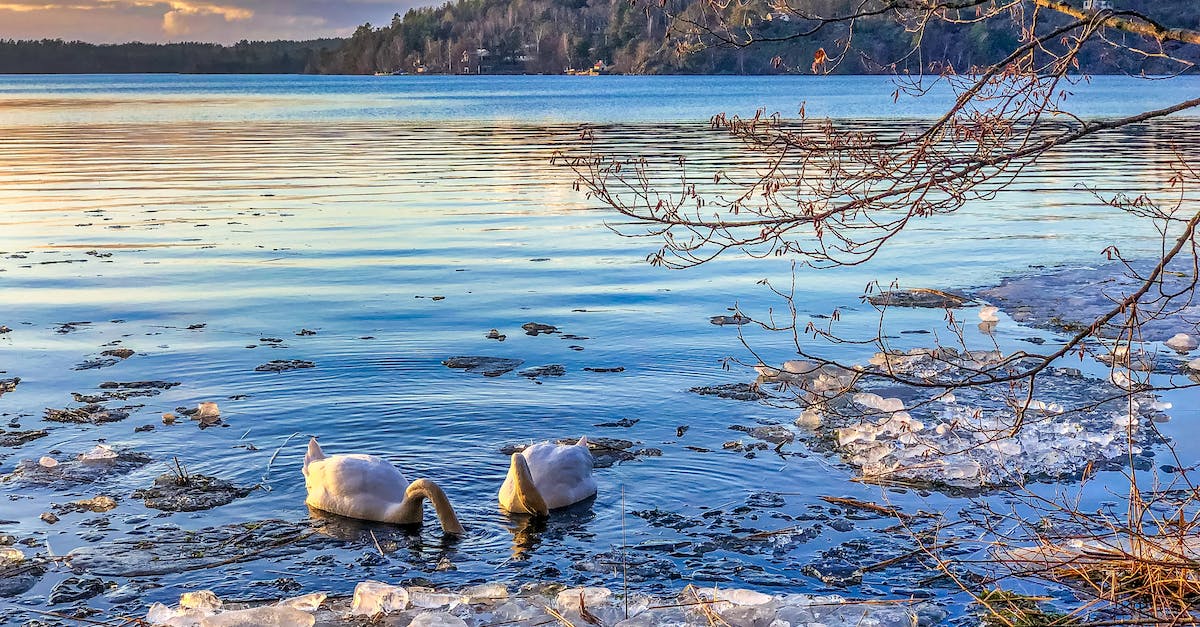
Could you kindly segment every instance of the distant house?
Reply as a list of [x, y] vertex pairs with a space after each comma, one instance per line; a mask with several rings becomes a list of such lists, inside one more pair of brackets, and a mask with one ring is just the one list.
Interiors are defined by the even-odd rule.
[[1084, 0], [1084, 4], [1083, 8], [1086, 10], [1096, 11], [1112, 9], [1112, 4], [1110, 0]]

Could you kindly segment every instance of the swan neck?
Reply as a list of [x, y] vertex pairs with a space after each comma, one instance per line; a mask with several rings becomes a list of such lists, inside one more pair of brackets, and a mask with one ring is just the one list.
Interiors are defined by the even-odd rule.
[[517, 502], [527, 513], [539, 516], [548, 516], [549, 510], [542, 495], [535, 484], [526, 459], [521, 453], [513, 453], [509, 472], [514, 480], [514, 495]]
[[411, 522], [420, 522], [423, 501], [427, 499], [431, 502], [440, 523], [445, 533], [459, 535], [463, 534], [464, 530], [448, 498], [442, 489], [432, 481], [424, 479], [417, 479], [411, 483], [406, 492], [406, 496], [402, 511], [416, 511], [416, 520]]

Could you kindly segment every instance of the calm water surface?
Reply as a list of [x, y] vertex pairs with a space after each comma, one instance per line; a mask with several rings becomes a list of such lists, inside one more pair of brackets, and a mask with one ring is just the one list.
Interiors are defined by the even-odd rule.
[[[753, 314], [783, 305], [755, 281], [790, 281], [789, 261], [726, 258], [686, 272], [651, 268], [643, 261], [656, 242], [619, 236], [619, 219], [572, 189], [573, 172], [550, 164], [554, 152], [579, 146], [579, 123], [597, 123], [597, 148], [628, 154], [686, 154], [697, 168], [753, 164], [754, 154], [706, 127], [712, 113], [798, 110], [888, 128], [889, 120], [935, 116], [942, 95], [892, 106], [886, 78], [548, 77], [31, 77], [0, 77], [0, 321], [14, 330], [0, 337], [0, 378], [21, 376], [19, 389], [0, 398], [0, 418], [23, 429], [50, 427], [50, 436], [0, 453], [0, 473], [49, 453], [68, 458], [103, 440], [152, 455], [156, 463], [97, 484], [53, 490], [1, 486], [0, 532], [35, 538], [56, 555], [173, 524], [190, 529], [270, 518], [307, 522], [300, 466], [308, 434], [319, 435], [326, 451], [384, 454], [409, 476], [436, 479], [452, 497], [469, 532], [459, 543], [443, 545], [435, 524], [380, 561], [370, 543], [339, 546], [294, 556], [167, 576], [143, 597], [170, 602], [187, 587], [212, 587], [224, 596], [270, 596], [278, 591], [248, 585], [292, 576], [308, 590], [349, 591], [358, 580], [426, 578], [438, 584], [541, 579], [620, 586], [608, 555], [625, 541], [657, 567], [637, 577], [638, 590], [676, 589], [685, 581], [806, 592], [830, 590], [800, 570], [830, 548], [887, 526], [887, 521], [861, 521], [845, 532], [823, 526], [813, 540], [765, 551], [697, 545], [681, 530], [648, 523], [652, 509], [688, 517], [762, 502], [762, 492], [778, 493], [783, 503], [749, 513], [729, 537], [788, 526], [823, 507], [823, 494], [880, 500], [879, 489], [852, 483], [849, 468], [798, 443], [749, 458], [721, 447], [744, 436], [729, 426], [792, 422], [796, 411], [690, 394], [691, 386], [751, 380], [753, 373], [722, 358], [750, 359], [733, 329], [708, 323], [735, 303]], [[1099, 262], [1102, 248], [1116, 242], [1127, 255], [1153, 254], [1160, 241], [1154, 229], [1101, 204], [1083, 185], [1107, 192], [1157, 188], [1171, 150], [1197, 140], [1194, 118], [1098, 139], [1043, 161], [997, 201], [919, 223], [869, 265], [797, 277], [802, 317], [844, 309], [846, 331], [869, 334], [875, 313], [857, 300], [871, 280], [944, 288], [982, 287], [1033, 265]], [[599, 498], [537, 533], [519, 533], [493, 500], [507, 467], [503, 444], [583, 435], [631, 439], [663, 453], [598, 471]], [[212, 511], [162, 516], [128, 495], [152, 482], [174, 455], [190, 470], [267, 488]], [[95, 427], [43, 423], [43, 409], [75, 406], [70, 393], [94, 393], [101, 381], [176, 380], [182, 385], [149, 399], [125, 421]], [[1197, 78], [1154, 85], [1105, 76], [1078, 90], [1085, 115], [1120, 115], [1170, 103], [1200, 89]], [[565, 366], [566, 376], [533, 380], [512, 373], [492, 379], [447, 368], [440, 361], [454, 355], [490, 355]], [[218, 400], [228, 427], [199, 430], [191, 422], [135, 434], [134, 426], [157, 423], [162, 411]], [[37, 517], [51, 505], [100, 494], [119, 497], [106, 525], [84, 524], [98, 515], [70, 514], [51, 527]], [[899, 506], [954, 511], [965, 503], [943, 495], [887, 494]], [[116, 342], [139, 354], [107, 369], [73, 370]], [[855, 596], [908, 594], [879, 573], [840, 593]], [[898, 312], [894, 329], [944, 328], [940, 312]], [[255, 366], [275, 359], [304, 359], [317, 367], [282, 373], [255, 372]], [[997, 335], [1006, 348], [1029, 336], [1055, 337], [1005, 321]], [[786, 338], [750, 337], [770, 360], [787, 359]], [[64, 571], [51, 573], [19, 603], [39, 607]], [[1169, 434], [1189, 436], [1194, 409], [1176, 409]], [[519, 326], [534, 320], [573, 335], [526, 336]], [[317, 553], [334, 556], [336, 568], [322, 571], [307, 564]], [[842, 347], [831, 354], [861, 361], [861, 349]], [[596, 427], [623, 418], [639, 420], [630, 428]], [[484, 337], [493, 327], [508, 335], [502, 343]], [[621, 366], [618, 374], [584, 371]]]

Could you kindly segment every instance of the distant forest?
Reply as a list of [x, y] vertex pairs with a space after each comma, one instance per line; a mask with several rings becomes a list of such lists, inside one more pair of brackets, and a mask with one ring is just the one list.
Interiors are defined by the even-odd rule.
[[337, 48], [345, 43], [340, 38], [305, 41], [245, 41], [229, 46], [205, 43], [150, 44], [142, 43], [112, 44], [95, 44], [57, 40], [16, 41], [0, 39], [0, 73], [16, 74], [31, 73], [294, 73], [315, 72], [322, 50]]
[[[321, 72], [351, 74], [383, 72], [487, 73], [562, 73], [565, 68], [585, 68], [603, 60], [616, 73], [773, 74], [787, 72], [808, 72], [817, 48], [838, 49], [837, 39], [846, 36], [844, 25], [827, 26], [814, 36], [785, 41], [760, 41], [783, 38], [812, 26], [773, 8], [771, 0], [749, 0], [728, 4], [726, 19], [741, 26], [739, 34], [752, 33], [760, 42], [749, 48], [721, 47], [689, 30], [686, 23], [711, 23], [711, 6], [701, 0], [661, 0], [666, 12], [683, 19], [673, 28], [657, 0], [460, 0], [434, 8], [418, 8], [394, 17], [390, 25], [378, 29], [364, 24], [339, 48], [322, 51], [317, 68]], [[856, 21], [850, 54], [832, 71], [845, 74], [891, 73], [946, 62], [961, 70], [1001, 60], [1018, 45], [1019, 31], [1005, 19], [974, 24], [950, 24], [936, 20], [920, 34], [919, 52], [893, 67], [918, 40], [888, 16]], [[1084, 52], [1080, 70], [1093, 73], [1160, 73], [1169, 68], [1158, 59], [1110, 54], [1111, 48], [1097, 46]], [[1200, 28], [1200, 6], [1196, 0], [1111, 0], [1112, 8], [1137, 10], [1149, 15], [1170, 16], [1173, 27]], [[863, 0], [793, 0], [792, 4], [819, 16], [845, 15], [861, 5]], [[1049, 28], [1056, 15], [1049, 15], [1043, 24]]]
[[[808, 72], [816, 49], [836, 50], [846, 28], [838, 24], [821, 30], [816, 36], [779, 41], [809, 26], [773, 8], [771, 0], [749, 0], [729, 4], [730, 18], [762, 41], [750, 48], [722, 47], [680, 25], [707, 21], [704, 0], [459, 0], [436, 7], [411, 9], [384, 27], [360, 26], [350, 38], [307, 41], [243, 42], [230, 46], [198, 43], [97, 45], [56, 40], [0, 42], [0, 73], [180, 72], [185, 73], [317, 73], [334, 74], [409, 73], [560, 74], [568, 68], [586, 69], [601, 61], [614, 73], [757, 74]], [[947, 62], [960, 70], [995, 62], [1016, 47], [1020, 33], [1005, 19], [955, 25], [936, 20], [922, 32], [917, 54], [904, 57], [918, 39], [887, 16], [856, 21], [850, 52], [831, 71], [847, 75], [914, 71]], [[1095, 73], [1158, 73], [1178, 69], [1150, 56], [1111, 55], [1111, 48], [1098, 46], [1083, 52], [1080, 71]], [[1171, 17], [1173, 26], [1200, 29], [1200, 8], [1196, 0], [1111, 0], [1112, 7]], [[840, 15], [850, 11], [864, 0], [806, 0], [794, 3], [817, 15]], [[673, 24], [667, 14], [682, 18]]]

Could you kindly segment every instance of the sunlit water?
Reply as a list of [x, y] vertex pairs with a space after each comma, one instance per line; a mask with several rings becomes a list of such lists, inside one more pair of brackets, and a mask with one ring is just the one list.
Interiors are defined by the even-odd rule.
[[[550, 162], [555, 152], [580, 146], [579, 123], [598, 123], [597, 148], [625, 153], [684, 154], [701, 167], [753, 163], [754, 153], [707, 127], [713, 112], [794, 111], [806, 100], [808, 115], [886, 121], [935, 115], [945, 98], [891, 104], [891, 85], [881, 78], [489, 77], [394, 77], [383, 78], [134, 76], [128, 77], [0, 77], [0, 321], [14, 330], [0, 337], [0, 378], [21, 376], [20, 388], [0, 399], [3, 421], [51, 433], [16, 450], [0, 448], [0, 473], [47, 453], [69, 458], [103, 440], [149, 454], [157, 461], [136, 472], [64, 491], [1, 486], [0, 532], [35, 538], [55, 554], [137, 533], [147, 522], [192, 528], [265, 519], [308, 521], [300, 465], [308, 435], [318, 435], [327, 452], [372, 452], [389, 458], [411, 478], [434, 478], [451, 495], [469, 534], [445, 547], [431, 519], [413, 544], [376, 561], [371, 544], [336, 546], [277, 563], [263, 560], [168, 576], [143, 598], [171, 601], [186, 587], [214, 587], [221, 595], [262, 597], [280, 593], [251, 583], [293, 576], [308, 590], [349, 591], [356, 580], [425, 578], [439, 584], [543, 579], [621, 587], [621, 576], [606, 554], [626, 543], [669, 565], [629, 585], [647, 591], [679, 588], [685, 581], [806, 592], [831, 590], [800, 571], [824, 550], [888, 526], [887, 520], [857, 522], [849, 531], [823, 526], [813, 540], [772, 552], [688, 544], [696, 540], [633, 513], [656, 509], [694, 518], [707, 510], [735, 510], [761, 491], [782, 494], [784, 505], [750, 512], [732, 537], [795, 525], [795, 516], [821, 513], [823, 495], [880, 500], [880, 489], [849, 482], [850, 469], [797, 443], [750, 458], [721, 446], [745, 436], [729, 426], [792, 422], [796, 411], [689, 394], [691, 386], [751, 380], [753, 372], [722, 357], [754, 360], [738, 341], [737, 329], [708, 323], [735, 304], [759, 316], [783, 305], [756, 281], [790, 282], [790, 262], [729, 257], [684, 272], [652, 268], [643, 259], [658, 243], [616, 234], [637, 231], [572, 188], [573, 172]], [[1132, 257], [1153, 254], [1161, 240], [1153, 228], [1100, 203], [1085, 186], [1107, 193], [1159, 188], [1172, 150], [1196, 141], [1194, 120], [1185, 119], [1094, 140], [1042, 161], [994, 202], [915, 224], [869, 265], [796, 277], [801, 318], [843, 309], [842, 332], [869, 336], [876, 314], [857, 300], [870, 280], [957, 289], [985, 286], [1034, 265], [1098, 262], [1110, 242]], [[507, 467], [504, 444], [585, 435], [631, 439], [663, 453], [598, 470], [599, 498], [537, 533], [517, 539], [494, 499]], [[165, 516], [129, 496], [164, 471], [174, 456], [189, 470], [268, 488], [211, 511]], [[43, 409], [73, 406], [71, 392], [92, 393], [101, 381], [181, 381], [121, 422], [89, 427], [44, 423]], [[1079, 90], [1080, 111], [1088, 115], [1122, 115], [1180, 100], [1200, 86], [1196, 78], [1148, 86], [1131, 79], [1101, 78]], [[511, 373], [493, 379], [446, 368], [441, 361], [456, 354], [522, 358], [526, 367], [561, 363], [567, 375], [534, 380]], [[106, 527], [80, 524], [101, 514], [70, 514], [51, 527], [38, 518], [50, 505], [106, 493], [122, 500]], [[158, 423], [162, 411], [218, 400], [228, 427], [199, 430], [190, 422], [135, 434], [135, 426]], [[898, 506], [955, 511], [964, 500], [898, 491], [886, 494]], [[879, 572], [840, 593], [861, 597], [907, 595]], [[892, 331], [942, 328], [941, 312], [895, 312]], [[110, 368], [74, 371], [116, 341], [139, 354]], [[788, 359], [787, 340], [758, 333], [749, 339], [770, 361]], [[1190, 436], [1195, 411], [1177, 398], [1169, 435]], [[310, 359], [316, 368], [279, 373], [255, 372], [255, 366], [276, 359]], [[1003, 321], [997, 336], [1003, 347], [1029, 336], [1055, 336]], [[51, 573], [20, 602], [39, 607], [64, 570]], [[519, 326], [531, 321], [556, 325], [564, 334], [529, 337]], [[336, 577], [307, 565], [316, 553], [336, 556]], [[862, 360], [861, 348], [833, 347], [832, 356]], [[630, 428], [593, 426], [624, 418], [639, 420]], [[905, 346], [929, 342], [929, 336], [904, 335]], [[504, 343], [484, 338], [492, 327], [507, 335]], [[1182, 437], [1185, 457], [1198, 448]], [[457, 570], [436, 569], [444, 556]]]

